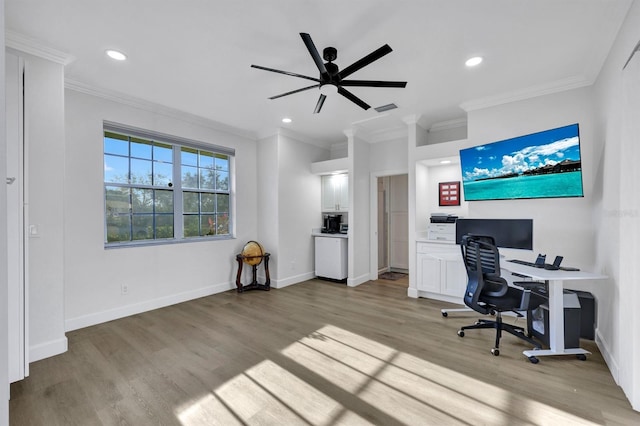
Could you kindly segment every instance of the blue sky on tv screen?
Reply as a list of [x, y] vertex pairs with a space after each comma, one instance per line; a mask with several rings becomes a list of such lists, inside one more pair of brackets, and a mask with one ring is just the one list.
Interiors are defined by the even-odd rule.
[[527, 170], [534, 169], [547, 165], [552, 165], [567, 160], [580, 161], [579, 133], [578, 124], [573, 124], [567, 126], [536, 133], [466, 149], [460, 151], [460, 155], [463, 181], [472, 181], [484, 178], [500, 176], [511, 173], [521, 173]]

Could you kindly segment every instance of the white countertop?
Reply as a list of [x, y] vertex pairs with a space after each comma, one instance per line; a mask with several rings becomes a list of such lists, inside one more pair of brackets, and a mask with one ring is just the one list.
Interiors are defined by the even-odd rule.
[[348, 236], [347, 234], [335, 233], [322, 233], [318, 231], [312, 231], [312, 236], [315, 237], [320, 237], [339, 238], [343, 238], [347, 240]]
[[436, 240], [428, 239], [427, 237], [419, 236], [417, 237], [416, 238], [416, 242], [431, 243], [438, 244], [451, 245], [455, 245], [455, 241]]

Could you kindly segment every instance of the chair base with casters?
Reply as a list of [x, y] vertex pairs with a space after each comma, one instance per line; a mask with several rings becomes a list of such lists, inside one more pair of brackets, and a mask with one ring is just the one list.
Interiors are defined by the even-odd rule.
[[[459, 337], [465, 337], [465, 330], [476, 329], [495, 329], [496, 331], [495, 346], [491, 349], [491, 353], [496, 356], [500, 355], [499, 348], [499, 344], [503, 331], [515, 336], [529, 343], [534, 346], [534, 349], [542, 349], [541, 344], [534, 340], [528, 332], [522, 327], [517, 326], [505, 323], [503, 321], [501, 312], [496, 312], [495, 320], [480, 319], [473, 325], [465, 326], [461, 327], [457, 333]], [[522, 314], [517, 313], [518, 317], [522, 317]]]

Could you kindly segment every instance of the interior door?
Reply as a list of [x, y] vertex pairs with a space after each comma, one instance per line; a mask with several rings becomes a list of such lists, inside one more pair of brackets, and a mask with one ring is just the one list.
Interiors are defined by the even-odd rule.
[[7, 208], [8, 278], [8, 317], [9, 381], [14, 382], [22, 379], [28, 375], [28, 360], [26, 326], [26, 297], [24, 212], [24, 177], [23, 98], [24, 64], [22, 59], [15, 55], [7, 52], [6, 57], [6, 113], [7, 145]]
[[390, 182], [389, 225], [390, 232], [389, 239], [389, 247], [390, 267], [393, 269], [408, 270], [408, 247], [409, 243], [408, 232], [408, 175], [396, 175], [390, 177]]
[[385, 181], [388, 181], [388, 177], [377, 177], [377, 184], [378, 188], [377, 195], [377, 214], [378, 258], [378, 271], [387, 272], [389, 267], [388, 262], [388, 238], [387, 215]]

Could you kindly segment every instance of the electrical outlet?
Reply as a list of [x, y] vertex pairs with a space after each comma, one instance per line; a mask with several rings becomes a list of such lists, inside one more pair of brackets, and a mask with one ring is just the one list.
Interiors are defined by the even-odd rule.
[[121, 294], [123, 295], [127, 295], [128, 293], [128, 285], [126, 284], [122, 284], [121, 287]]
[[290, 262], [290, 268], [291, 270], [295, 270], [296, 268], [296, 264], [295, 260], [294, 260]]

